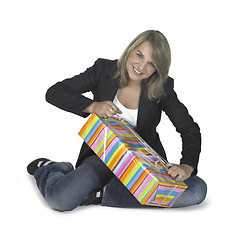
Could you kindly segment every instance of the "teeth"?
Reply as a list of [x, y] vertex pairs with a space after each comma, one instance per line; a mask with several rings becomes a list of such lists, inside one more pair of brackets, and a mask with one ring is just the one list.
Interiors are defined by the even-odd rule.
[[138, 71], [135, 67], [133, 67], [136, 73], [138, 74], [142, 74], [142, 73]]

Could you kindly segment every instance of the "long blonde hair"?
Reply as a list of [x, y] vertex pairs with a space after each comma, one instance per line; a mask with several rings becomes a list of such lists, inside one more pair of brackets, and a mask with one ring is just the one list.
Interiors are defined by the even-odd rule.
[[131, 52], [138, 46], [144, 42], [149, 42], [152, 47], [152, 55], [153, 63], [156, 69], [152, 76], [147, 79], [143, 80], [142, 85], [149, 100], [155, 100], [159, 101], [164, 93], [163, 87], [168, 77], [168, 74], [171, 62], [171, 52], [169, 44], [165, 36], [161, 32], [153, 30], [149, 30], [142, 33], [135, 38], [128, 46], [124, 51], [117, 63], [118, 67], [115, 77], [120, 77], [120, 83], [119, 87], [122, 88], [128, 85], [129, 78], [127, 70], [126, 65], [127, 60]]

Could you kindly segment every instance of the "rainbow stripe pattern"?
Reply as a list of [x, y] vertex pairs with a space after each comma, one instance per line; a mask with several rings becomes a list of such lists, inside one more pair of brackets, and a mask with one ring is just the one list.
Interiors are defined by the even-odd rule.
[[106, 119], [100, 118], [96, 115], [92, 114], [79, 133], [81, 137], [99, 157], [120, 180], [141, 204], [167, 207], [171, 207], [178, 198], [185, 190], [187, 187], [185, 183], [181, 182], [177, 182], [167, 174], [162, 162], [160, 161], [160, 157], [136, 132], [128, 123], [115, 117]]

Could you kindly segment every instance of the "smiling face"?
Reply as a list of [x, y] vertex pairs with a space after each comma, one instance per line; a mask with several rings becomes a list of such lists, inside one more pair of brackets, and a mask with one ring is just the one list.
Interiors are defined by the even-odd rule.
[[137, 81], [141, 82], [143, 79], [147, 79], [148, 78], [156, 71], [152, 58], [152, 47], [150, 43], [148, 42], [144, 42], [138, 46], [133, 50], [132, 51], [128, 57], [126, 64], [128, 74], [130, 79], [129, 81]]

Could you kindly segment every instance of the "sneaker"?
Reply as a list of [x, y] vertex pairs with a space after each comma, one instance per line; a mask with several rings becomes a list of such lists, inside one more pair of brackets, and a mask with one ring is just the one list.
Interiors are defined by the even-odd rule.
[[91, 193], [81, 202], [80, 206], [85, 206], [90, 205], [92, 204], [97, 205], [101, 204], [103, 195], [103, 187], [98, 189], [97, 189]]
[[30, 175], [34, 175], [35, 171], [40, 167], [48, 165], [52, 163], [54, 163], [54, 162], [48, 159], [44, 158], [40, 158], [38, 159], [37, 159], [33, 161], [27, 166], [27, 170]]

